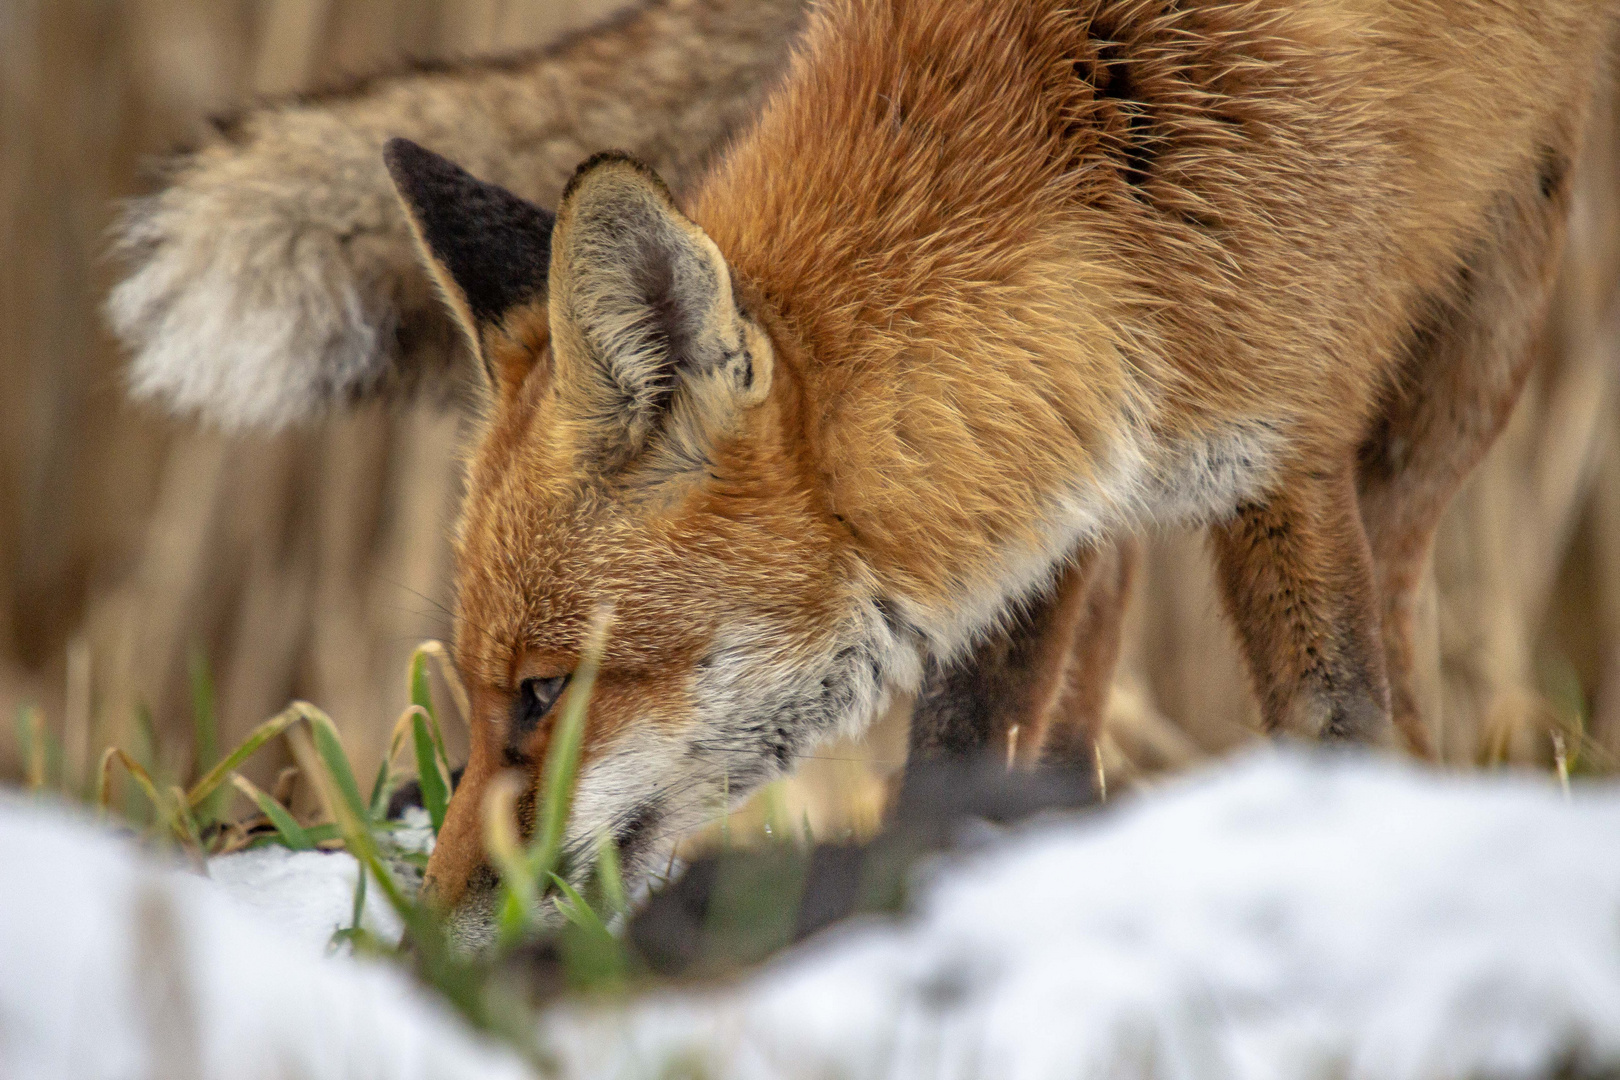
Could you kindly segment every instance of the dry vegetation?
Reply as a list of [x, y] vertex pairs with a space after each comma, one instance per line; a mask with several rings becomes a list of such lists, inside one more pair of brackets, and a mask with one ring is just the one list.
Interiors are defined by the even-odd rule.
[[[428, 411], [363, 411], [317, 429], [270, 438], [223, 439], [123, 403], [118, 354], [97, 313], [115, 269], [101, 258], [116, 199], [151, 187], [151, 157], [187, 142], [210, 111], [396, 64], [402, 59], [524, 47], [611, 10], [609, 0], [132, 0], [31, 0], [0, 6], [0, 335], [4, 422], [0, 427], [0, 709], [38, 701], [62, 738], [69, 773], [87, 777], [94, 747], [127, 741], [136, 703], [149, 704], [172, 769], [183, 770], [191, 741], [187, 669], [202, 654], [216, 675], [225, 746], [296, 696], [321, 703], [338, 721], [359, 770], [372, 768], [406, 695], [398, 673], [417, 640], [448, 633], [445, 534], [457, 497], [457, 419]], [[1620, 252], [1620, 199], [1582, 199], [1542, 363], [1509, 432], [1451, 512], [1438, 550], [1432, 615], [1441, 630], [1444, 756], [1453, 762], [1552, 761], [1559, 744], [1589, 767], [1620, 765], [1620, 363], [1614, 295]], [[1139, 586], [1104, 754], [1113, 777], [1182, 765], [1250, 738], [1253, 709], [1195, 537], [1159, 536]], [[832, 802], [870, 814], [871, 790], [860, 755], [891, 766], [904, 744], [893, 721], [881, 727], [875, 749], [832, 748], [810, 766], [812, 780], [792, 793], [791, 820]], [[1620, 191], [1615, 117], [1602, 144], [1608, 192]], [[18, 773], [9, 724], [0, 740], [0, 775]], [[264, 755], [254, 778], [268, 785], [282, 763]]]

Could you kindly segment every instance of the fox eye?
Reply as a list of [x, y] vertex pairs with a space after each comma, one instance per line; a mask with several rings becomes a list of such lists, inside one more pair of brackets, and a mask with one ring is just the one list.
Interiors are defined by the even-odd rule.
[[571, 676], [565, 675], [548, 678], [529, 678], [521, 682], [518, 695], [513, 708], [513, 733], [517, 736], [525, 736], [534, 730], [555, 704], [568, 684]]

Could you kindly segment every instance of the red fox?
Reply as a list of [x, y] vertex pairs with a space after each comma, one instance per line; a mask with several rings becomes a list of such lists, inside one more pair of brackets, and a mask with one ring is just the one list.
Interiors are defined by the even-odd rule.
[[427, 873], [428, 887], [476, 938], [494, 894], [480, 841], [483, 792], [501, 769], [536, 771], [593, 611], [608, 601], [617, 613], [594, 696], [570, 841], [582, 874], [599, 835], [613, 838], [632, 874], [644, 874], [680, 830], [788, 768], [816, 740], [860, 728], [892, 692], [917, 688], [927, 665], [955, 658], [1042, 593], [1023, 643], [1039, 668], [1042, 635], [1072, 633], [1100, 575], [1123, 588], [1125, 560], [1099, 556], [1110, 538], [1161, 522], [1205, 525], [1268, 728], [1297, 735], [1425, 747], [1411, 685], [1412, 595], [1442, 508], [1512, 409], [1557, 256], [1590, 93], [1607, 60], [1611, 10], [1602, 0], [1406, 0], [1166, 3], [1155, 0], [830, 0], [813, 13], [784, 83], [682, 206], [650, 168], [620, 153], [598, 154], [577, 169], [553, 215], [407, 141], [391, 142], [386, 158], [430, 267], [488, 374], [488, 421], [472, 460], [458, 542], [457, 660], [476, 702], [471, 758]]
[[[409, 135], [542, 205], [553, 205], [588, 146], [626, 146], [680, 190], [751, 115], [782, 70], [803, 17], [802, 0], [648, 0], [644, 5], [532, 53], [465, 66], [408, 70], [256, 107], [216, 120], [206, 144], [168, 164], [164, 189], [128, 204], [120, 226], [120, 249], [134, 265], [108, 305], [114, 324], [133, 347], [132, 390], [231, 427], [278, 427], [341, 401], [435, 391], [477, 405], [461, 338], [421, 266], [407, 220], [381, 159], [389, 135]], [[960, 659], [930, 666], [911, 719], [916, 752], [923, 754], [1011, 746], [1021, 760], [1087, 756], [1108, 695], [1134, 548], [1124, 537], [1086, 556], [1112, 569], [1067, 577], [1065, 590], [1034, 597]]]

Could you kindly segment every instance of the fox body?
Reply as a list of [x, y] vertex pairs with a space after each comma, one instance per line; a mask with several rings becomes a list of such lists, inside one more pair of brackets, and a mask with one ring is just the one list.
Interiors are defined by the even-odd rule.
[[1269, 728], [1316, 736], [1423, 745], [1410, 688], [1411, 597], [1440, 509], [1511, 409], [1556, 257], [1591, 89], [1608, 39], [1608, 11], [1594, 0], [1501, 4], [1454, 0], [1062, 4], [1000, 0], [832, 0], [815, 11], [784, 83], [680, 208], [652, 169], [620, 154], [598, 155], [576, 171], [552, 216], [408, 143], [391, 144], [388, 161], [432, 268], [483, 362], [492, 392], [457, 539], [457, 658], [476, 702], [471, 759], [428, 872], [428, 884], [476, 929], [494, 893], [479, 841], [483, 789], [502, 768], [536, 771], [593, 611], [615, 611], [592, 708], [570, 840], [581, 873], [599, 835], [614, 838], [632, 872], [645, 871], [681, 830], [785, 769], [819, 738], [859, 729], [892, 691], [916, 689], [927, 665], [962, 655], [1042, 591], [1081, 597], [1107, 538], [1156, 523], [1206, 525]]
[[[429, 884], [475, 940], [486, 927], [494, 883], [479, 842], [485, 790], [501, 770], [537, 771], [594, 613], [614, 610], [568, 844], [582, 876], [600, 835], [614, 838], [632, 875], [660, 864], [679, 832], [773, 776], [825, 734], [859, 729], [890, 693], [921, 687], [914, 752], [968, 751], [1021, 726], [1020, 757], [1090, 754], [1086, 729], [1047, 732], [1055, 713], [1101, 711], [1138, 529], [1163, 523], [1204, 526], [1270, 729], [1426, 747], [1413, 685], [1412, 604], [1440, 511], [1504, 422], [1521, 386], [1567, 214], [1591, 91], [1604, 72], [1612, 11], [1604, 0], [1363, 0], [1043, 3], [1018, 0], [828, 0], [810, 19], [782, 82], [711, 169], [697, 166], [755, 107], [801, 17], [796, 2], [659, 4], [519, 65], [434, 75], [252, 116], [133, 214], [125, 234], [142, 267], [114, 294], [114, 319], [137, 346], [136, 387], [234, 423], [281, 423], [328, 399], [423, 380], [452, 329], [400, 267], [412, 233], [484, 371], [483, 419], [457, 538], [457, 656], [475, 705], [471, 758], [428, 872]], [[267, 281], [288, 292], [247, 355], [210, 313], [254, 304], [225, 290]], [[483, 182], [413, 145], [390, 148], [396, 203], [373, 156], [387, 134], [411, 134], [520, 194]], [[616, 154], [591, 159], [557, 196], [571, 162], [600, 145], [623, 145], [684, 189], [678, 204], [651, 167]], [[328, 252], [318, 266], [244, 276], [273, 253]]]

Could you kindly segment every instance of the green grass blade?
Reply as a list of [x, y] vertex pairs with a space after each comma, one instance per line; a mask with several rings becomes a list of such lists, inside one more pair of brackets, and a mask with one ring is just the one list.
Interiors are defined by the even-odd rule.
[[207, 877], [207, 851], [199, 825], [187, 804], [184, 790], [178, 785], [171, 785], [167, 790], [164, 804], [167, 809], [165, 817], [171, 828], [175, 839], [191, 864], [200, 874]]
[[[217, 764], [219, 755], [218, 718], [214, 683], [206, 655], [201, 648], [195, 646], [189, 651], [188, 666], [194, 733], [194, 775], [203, 773]], [[206, 797], [193, 803], [190, 808], [204, 827], [223, 815], [229, 797], [228, 790], [220, 785]]]
[[360, 822], [369, 824], [369, 816], [347, 757], [333, 723], [323, 712], [306, 703], [297, 703], [310, 725], [316, 749], [334, 784], [337, 792], [349, 810]]
[[562, 895], [552, 901], [567, 922], [559, 942], [568, 982], [577, 989], [600, 991], [622, 986], [628, 970], [627, 958], [623, 945], [610, 931], [577, 890], [559, 876], [552, 874], [551, 881]]
[[562, 897], [552, 899], [554, 904], [568, 920], [583, 929], [595, 933], [609, 934], [606, 926], [578, 890], [554, 872], [550, 877], [551, 883], [562, 893]]
[[422, 709], [431, 717], [435, 717], [427, 671], [428, 656], [425, 650], [418, 648], [412, 655], [409, 672], [410, 698], [412, 704]]
[[534, 922], [533, 908], [526, 904], [522, 891], [510, 887], [511, 878], [503, 876], [503, 883], [508, 886], [502, 890], [496, 916], [497, 941], [503, 948], [519, 942], [526, 936]]
[[[131, 756], [154, 778], [161, 776], [159, 742], [150, 709], [143, 703], [137, 703], [134, 709], [134, 734], [135, 746]], [[149, 800], [138, 804], [133, 797], [134, 780], [126, 774], [118, 800], [124, 817], [141, 829], [147, 828], [159, 820], [158, 808], [151, 805]]]
[[442, 733], [442, 729], [433, 705], [428, 675], [427, 663], [431, 652], [428, 645], [418, 647], [412, 657], [410, 679], [411, 700], [413, 705], [422, 709], [426, 714], [438, 755], [444, 762], [447, 775], [449, 769], [447, 752]]
[[[296, 759], [315, 785], [328, 812], [334, 817], [346, 846], [375, 881], [402, 921], [423, 978], [441, 992], [475, 1026], [490, 1028], [497, 1019], [490, 1014], [483, 987], [472, 967], [451, 952], [439, 922], [427, 907], [407, 897], [383, 862], [368, 823], [360, 811], [357, 790], [352, 800], [340, 790], [344, 783], [342, 774], [348, 771], [328, 718], [311, 706], [300, 704], [315, 734], [315, 744], [301, 731], [290, 732], [289, 738]], [[334, 770], [332, 748], [344, 767]], [[323, 738], [330, 744], [326, 754], [317, 749]], [[348, 786], [354, 787], [351, 773]]]
[[295, 703], [276, 716], [262, 723], [250, 733], [244, 741], [193, 785], [186, 795], [188, 803], [194, 806], [205, 799], [239, 769], [241, 765], [267, 742], [283, 733], [303, 717], [299, 703]]
[[511, 945], [522, 939], [537, 921], [538, 895], [535, 875], [531, 873], [527, 856], [517, 832], [516, 805], [521, 788], [514, 774], [496, 775], [487, 789], [483, 809], [484, 849], [500, 873], [502, 888], [497, 913], [497, 941], [504, 945]]
[[97, 775], [97, 803], [101, 810], [106, 811], [110, 800], [110, 775], [113, 764], [121, 764], [151, 804], [155, 814], [161, 819], [167, 817], [165, 801], [160, 795], [148, 771], [126, 753], [117, 747], [109, 747], [102, 756]]
[[[387, 899], [396, 908], [408, 927], [419, 925], [428, 917], [424, 908], [408, 899], [385, 868], [353, 784], [353, 777], [331, 730], [330, 720], [312, 706], [296, 703], [308, 709], [315, 738], [313, 743], [301, 730], [289, 733], [290, 745], [301, 768], [314, 784], [326, 810], [333, 817], [339, 834], [352, 855], [369, 867]], [[336, 749], [335, 760], [341, 763], [341, 769], [333, 769], [334, 755], [320, 751], [323, 735]], [[343, 774], [347, 774], [353, 798], [342, 791]]]
[[[304, 830], [316, 850], [322, 845], [335, 841], [342, 841], [343, 833], [333, 822], [324, 824], [305, 826]], [[279, 835], [263, 834], [250, 841], [249, 848], [256, 849], [271, 844], [286, 847]]]
[[367, 891], [367, 871], [366, 864], [362, 862], [357, 865], [357, 882], [353, 900], [351, 923], [350, 929], [356, 932], [360, 931]]
[[[537, 916], [537, 884], [555, 878], [571, 804], [583, 742], [586, 714], [605, 645], [611, 610], [599, 609], [588, 631], [584, 649], [555, 722], [547, 752], [539, 818], [525, 854], [519, 856], [514, 849], [504, 861], [516, 864], [503, 868], [503, 892], [498, 919], [500, 940], [509, 944], [529, 929]], [[504, 837], [510, 831], [515, 792], [506, 792], [502, 805], [493, 805], [486, 817], [486, 838], [490, 851], [517, 845]]]
[[160, 745], [150, 708], [143, 702], [135, 705], [135, 726], [138, 742], [134, 756], [150, 772], [157, 772]]
[[441, 680], [450, 693], [460, 716], [464, 723], [471, 724], [471, 705], [465, 686], [461, 681], [453, 660], [442, 642], [435, 640], [421, 642], [416, 652], [432, 659], [437, 663]]
[[47, 749], [43, 713], [36, 705], [19, 706], [16, 717], [17, 736], [25, 766], [26, 779], [29, 790], [36, 792], [42, 790], [46, 782], [47, 760]]
[[413, 735], [420, 788], [424, 807], [428, 812], [435, 837], [443, 825], [449, 796], [447, 783], [439, 763], [439, 756], [429, 730], [429, 715], [419, 706], [413, 706]]
[[534, 878], [542, 880], [556, 869], [572, 800], [584, 735], [586, 715], [605, 645], [610, 612], [604, 608], [594, 618], [580, 662], [567, 690], [561, 714], [556, 723], [547, 752], [540, 824], [531, 840], [530, 867]]
[[379, 767], [378, 775], [372, 790], [370, 802], [371, 818], [375, 824], [386, 819], [386, 801], [392, 793], [393, 773], [393, 764], [414, 716], [414, 707], [408, 707], [395, 722], [391, 732], [387, 751]]
[[273, 797], [239, 774], [233, 774], [232, 781], [236, 788], [253, 801], [272, 823], [284, 845], [294, 851], [314, 850], [315, 844], [308, 831], [301, 826], [287, 809]]
[[616, 844], [610, 835], [603, 833], [598, 841], [597, 876], [604, 902], [611, 916], [616, 916], [628, 910], [629, 904]]
[[761, 793], [764, 810], [764, 828], [767, 835], [774, 843], [789, 843], [802, 842], [796, 835], [797, 830], [789, 812], [785, 790], [785, 781], [778, 780], [766, 786]]
[[389, 757], [385, 756], [379, 765], [367, 804], [369, 809], [369, 818], [374, 821], [381, 819], [385, 814], [387, 797], [389, 793], [390, 767]]

